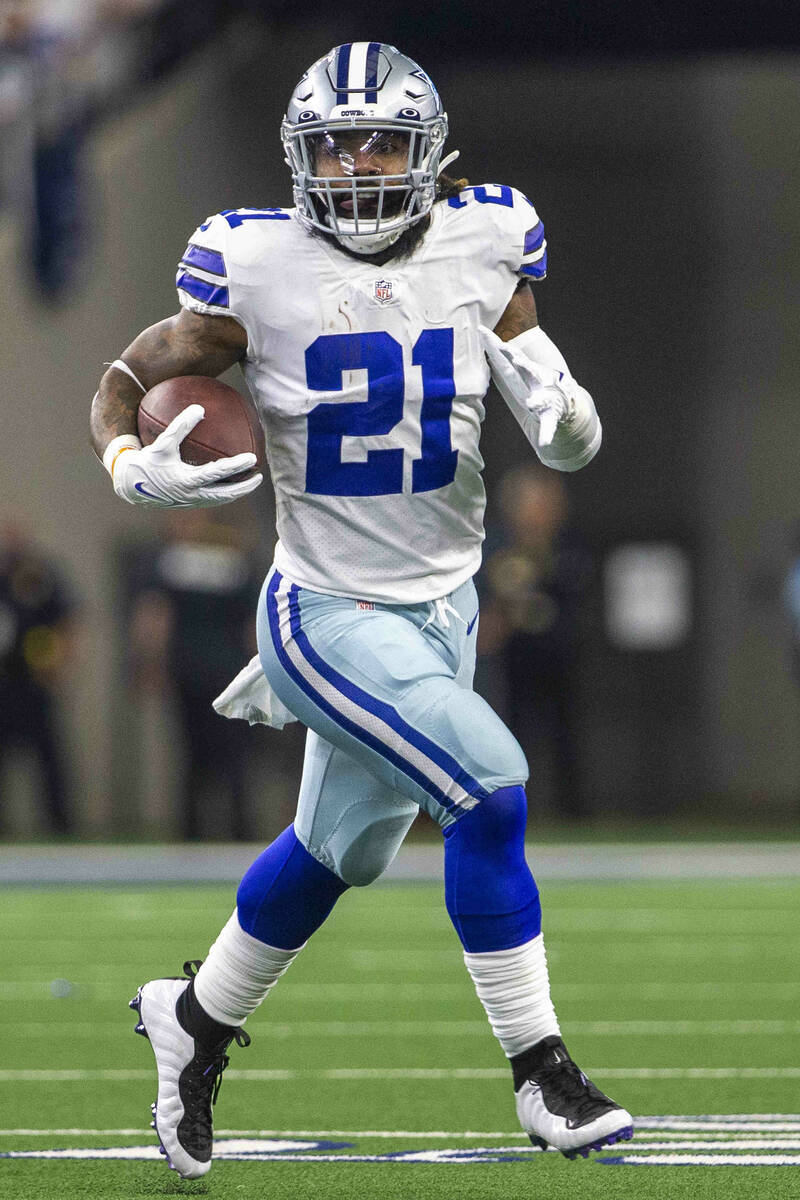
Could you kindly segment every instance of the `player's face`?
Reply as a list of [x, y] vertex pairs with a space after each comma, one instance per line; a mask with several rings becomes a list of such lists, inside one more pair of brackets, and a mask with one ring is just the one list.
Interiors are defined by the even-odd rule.
[[408, 135], [389, 130], [368, 132], [359, 130], [336, 133], [324, 133], [315, 142], [316, 160], [315, 167], [317, 175], [332, 178], [350, 179], [360, 175], [404, 175], [407, 168], [409, 139]]
[[[353, 216], [352, 183], [361, 177], [394, 176], [404, 178], [408, 168], [409, 135], [390, 130], [381, 131], [355, 130], [320, 134], [314, 140], [314, 166], [315, 174], [332, 180], [331, 188], [349, 192], [337, 205], [342, 216]], [[369, 216], [377, 210], [377, 191], [358, 185], [359, 215]], [[387, 192], [384, 198], [383, 212], [387, 215], [402, 203], [404, 191]]]

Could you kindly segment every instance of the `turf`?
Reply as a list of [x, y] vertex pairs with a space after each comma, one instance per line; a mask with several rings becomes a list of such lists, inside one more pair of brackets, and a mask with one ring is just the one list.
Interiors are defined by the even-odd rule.
[[[648, 1151], [633, 1149], [640, 1165], [613, 1165], [616, 1148], [587, 1161], [568, 1162], [558, 1154], [524, 1153], [503, 1056], [488, 1031], [444, 911], [440, 885], [385, 885], [349, 893], [248, 1026], [254, 1044], [235, 1053], [215, 1113], [218, 1133], [259, 1132], [297, 1142], [310, 1161], [219, 1161], [201, 1183], [182, 1183], [156, 1161], [0, 1158], [0, 1195], [10, 1198], [137, 1197], [181, 1194], [254, 1199], [317, 1196], [355, 1200], [455, 1200], [661, 1197], [800, 1197], [799, 1166], [645, 1165]], [[796, 969], [800, 939], [800, 883], [791, 879], [709, 883], [549, 884], [543, 897], [554, 996], [571, 1053], [597, 1082], [638, 1115], [780, 1114], [800, 1111], [800, 989]], [[6, 890], [0, 948], [0, 997], [5, 1051], [0, 1068], [0, 1151], [151, 1146], [152, 1055], [146, 1040], [131, 1036], [135, 1018], [125, 1005], [140, 982], [159, 974], [179, 974], [184, 958], [201, 957], [233, 906], [230, 888]], [[426, 1151], [470, 1152], [481, 1146], [510, 1161], [404, 1162], [314, 1162], [313, 1155], [380, 1155]], [[706, 1152], [713, 1163], [729, 1140], [760, 1138], [772, 1163], [782, 1154], [800, 1162], [797, 1149], [780, 1149], [781, 1138], [800, 1149], [800, 1117], [794, 1132], [734, 1132], [710, 1135], [722, 1141]], [[705, 1132], [643, 1130], [631, 1146], [710, 1139]]]

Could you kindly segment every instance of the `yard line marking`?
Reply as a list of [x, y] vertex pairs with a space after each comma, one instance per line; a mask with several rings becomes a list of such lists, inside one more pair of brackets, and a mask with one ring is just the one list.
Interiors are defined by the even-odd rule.
[[691, 1150], [695, 1151], [702, 1150], [789, 1150], [800, 1151], [800, 1140], [788, 1138], [765, 1138], [734, 1139], [719, 1138], [715, 1139], [676, 1141], [672, 1140], [657, 1142], [643, 1142], [633, 1141], [628, 1149], [640, 1151]]
[[[490, 1027], [485, 1019], [474, 1020], [324, 1021], [271, 1022], [265, 1019], [254, 1023], [259, 1036], [278, 1038], [303, 1037], [344, 1037], [395, 1036], [405, 1038], [427, 1036], [439, 1038], [446, 1037], [486, 1036]], [[562, 1027], [567, 1034], [601, 1036], [741, 1036], [748, 1035], [777, 1036], [800, 1033], [800, 1020], [686, 1020], [572, 1021], [562, 1022]], [[0, 1028], [13, 1025], [16, 1034], [27, 1038], [50, 1037], [59, 1030], [68, 1032], [72, 1037], [95, 1037], [102, 1031], [114, 1031], [125, 1037], [129, 1031], [122, 1021], [86, 1022], [56, 1021], [38, 1022], [0, 1021]]]
[[608, 1165], [672, 1165], [733, 1166], [800, 1166], [800, 1156], [778, 1155], [706, 1155], [654, 1154], [639, 1156], [628, 1155], [610, 1158], [599, 1158], [598, 1162]]
[[76, 1128], [63, 1128], [43, 1129], [20, 1128], [16, 1129], [0, 1129], [0, 1136], [14, 1137], [18, 1136], [35, 1137], [55, 1136], [60, 1137], [80, 1137], [99, 1136], [106, 1137], [131, 1136], [140, 1137], [149, 1133], [147, 1128], [92, 1129]]
[[[321, 1070], [303, 1069], [232, 1069], [228, 1070], [227, 1077], [251, 1081], [283, 1081], [301, 1079], [363, 1080], [377, 1079], [507, 1079], [507, 1068], [330, 1068]], [[751, 1079], [800, 1078], [800, 1067], [739, 1067], [643, 1068], [589, 1067], [586, 1073], [618, 1079]], [[93, 1080], [132, 1081], [153, 1079], [153, 1071], [148, 1069], [1, 1069], [0, 1082], [80, 1082]]]
[[720, 1130], [731, 1130], [738, 1132], [749, 1130], [759, 1131], [777, 1130], [781, 1132], [800, 1132], [800, 1114], [758, 1114], [671, 1115], [643, 1115], [636, 1118], [638, 1129], [662, 1129], [691, 1131]]
[[[669, 1020], [568, 1021], [561, 1024], [567, 1033], [599, 1036], [612, 1035], [640, 1036], [731, 1035], [779, 1035], [800, 1033], [800, 1020], [702, 1020]], [[319, 1021], [273, 1022], [262, 1020], [256, 1023], [258, 1035], [284, 1038], [294, 1036], [359, 1037], [370, 1035], [396, 1035], [404, 1037], [419, 1035], [420, 1031], [435, 1037], [452, 1036], [485, 1035], [489, 1027], [485, 1020], [453, 1020], [436, 1021]], [[86, 1022], [59, 1021], [38, 1022], [0, 1021], [0, 1027], [11, 1024], [23, 1037], [50, 1034], [57, 1030], [67, 1030], [74, 1036], [96, 1036], [100, 1030], [114, 1030], [125, 1036], [130, 1030], [120, 1021]]]
[[[357, 982], [329, 982], [321, 990], [318, 984], [289, 983], [284, 986], [285, 994], [291, 993], [292, 1000], [315, 1001], [327, 1005], [331, 999], [346, 1000], [372, 997], [377, 999], [408, 1000], [436, 997], [470, 996], [474, 994], [467, 976], [459, 973], [459, 981], [448, 983], [397, 983], [369, 981]], [[717, 997], [731, 986], [731, 981], [707, 981], [662, 980], [626, 984], [626, 994], [657, 999], [678, 995], [694, 998], [700, 996]], [[50, 1003], [53, 998], [52, 987], [55, 980], [0, 980], [0, 995], [16, 998], [40, 997]], [[735, 982], [737, 995], [767, 993], [770, 997], [791, 998], [800, 993], [800, 980], [775, 982], [763, 981]], [[565, 982], [554, 985], [554, 990], [562, 997], [583, 998], [620, 990], [617, 980], [577, 983]], [[117, 982], [88, 978], [82, 970], [78, 978], [70, 981], [76, 992], [119, 996], [121, 988]]]
[[710, 1079], [733, 1078], [751, 1079], [800, 1078], [800, 1067], [729, 1067], [709, 1068], [705, 1067], [695, 1068], [605, 1068], [597, 1067], [589, 1069], [588, 1074], [603, 1074], [609, 1078], [654, 1079]]
[[[252, 1130], [219, 1129], [214, 1139], [239, 1138], [303, 1138], [324, 1139], [339, 1138], [356, 1139], [363, 1138], [387, 1140], [397, 1139], [458, 1140], [505, 1140], [519, 1136], [519, 1130], [514, 1132], [403, 1130]], [[721, 1138], [696, 1140], [690, 1135], [684, 1135], [683, 1140], [647, 1141], [634, 1140], [627, 1149], [644, 1150], [753, 1149], [783, 1149], [800, 1150], [800, 1139], [779, 1137], [736, 1139]], [[0, 1136], [15, 1137], [139, 1137], [151, 1135], [148, 1128], [91, 1129], [70, 1128], [36, 1129], [18, 1128], [14, 1129], [0, 1129]], [[781, 1131], [782, 1125], [771, 1126], [765, 1125], [762, 1132]], [[634, 1118], [634, 1123], [642, 1132], [641, 1118]], [[674, 1139], [675, 1131], [668, 1129], [669, 1134]]]
[[[215, 1132], [215, 1140], [221, 1138], [312, 1138], [317, 1140], [334, 1138], [411, 1139], [463, 1140], [468, 1139], [508, 1139], [518, 1137], [521, 1131], [507, 1132], [455, 1131], [442, 1131], [334, 1130], [312, 1130], [296, 1131], [274, 1130], [244, 1130], [220, 1129]], [[0, 1136], [104, 1136], [151, 1136], [150, 1128], [90, 1129], [64, 1128], [60, 1129], [22, 1129], [0, 1129]]]

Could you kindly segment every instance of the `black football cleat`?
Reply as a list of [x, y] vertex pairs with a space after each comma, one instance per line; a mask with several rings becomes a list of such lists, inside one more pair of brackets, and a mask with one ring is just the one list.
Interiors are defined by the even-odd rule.
[[211, 1167], [213, 1128], [212, 1107], [218, 1096], [222, 1073], [230, 1062], [226, 1050], [232, 1040], [242, 1047], [250, 1044], [250, 1037], [241, 1028], [231, 1029], [231, 1034], [213, 1044], [200, 1042], [183, 1027], [179, 1001], [190, 985], [191, 963], [184, 965], [188, 977], [158, 979], [144, 984], [129, 1005], [140, 1017], [134, 1031], [149, 1039], [155, 1056], [158, 1074], [158, 1091], [156, 1103], [152, 1105], [153, 1125], [158, 1137], [161, 1151], [170, 1167], [186, 1180], [204, 1176]]
[[590, 1152], [633, 1137], [633, 1120], [630, 1113], [620, 1107], [591, 1083], [572, 1060], [560, 1036], [549, 1036], [512, 1060], [518, 1118], [533, 1144], [543, 1149], [553, 1146], [568, 1158], [587, 1157]]

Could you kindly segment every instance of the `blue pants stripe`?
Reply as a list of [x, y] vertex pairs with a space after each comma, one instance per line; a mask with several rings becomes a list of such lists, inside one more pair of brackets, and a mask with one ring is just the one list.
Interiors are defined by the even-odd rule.
[[[411, 745], [418, 749], [453, 779], [469, 795], [482, 800], [487, 794], [484, 788], [445, 751], [407, 723], [394, 708], [366, 692], [333, 668], [319, 656], [302, 629], [298, 587], [291, 584], [288, 596], [291, 634], [296, 645], [310, 666], [353, 704], [380, 719]], [[276, 570], [267, 589], [268, 620], [273, 646], [282, 666], [295, 684], [331, 719], [341, 728], [377, 752], [412, 779], [447, 811], [457, 813], [465, 810], [421, 770], [390, 745], [353, 721], [326, 700], [296, 666], [283, 645], [280, 629], [277, 592], [284, 578]]]

